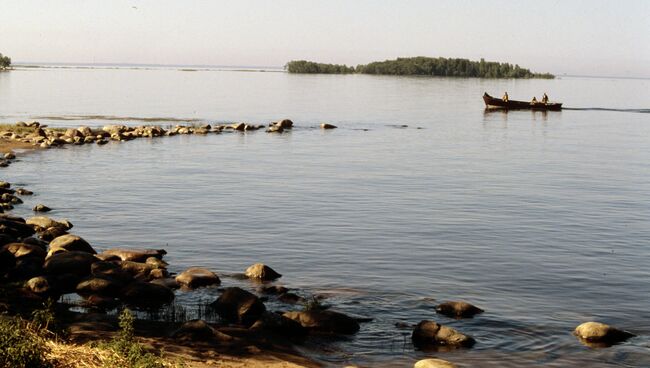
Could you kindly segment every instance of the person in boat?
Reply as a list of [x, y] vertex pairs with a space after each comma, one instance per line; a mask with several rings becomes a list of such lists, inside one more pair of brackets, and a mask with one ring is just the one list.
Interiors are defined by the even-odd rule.
[[531, 105], [534, 105], [538, 103], [538, 102], [535, 96], [534, 96], [531, 101]]
[[547, 104], [549, 100], [549, 99], [546, 93], [544, 93], [541, 101], [542, 103]]
[[509, 98], [509, 97], [507, 92], [504, 92], [504, 94], [502, 98], [502, 99], [504, 102], [508, 102]]

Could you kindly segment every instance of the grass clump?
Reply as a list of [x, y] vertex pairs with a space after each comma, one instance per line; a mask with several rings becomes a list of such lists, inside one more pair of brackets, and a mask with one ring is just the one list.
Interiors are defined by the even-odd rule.
[[125, 308], [121, 313], [119, 317], [119, 324], [120, 330], [117, 336], [109, 342], [103, 343], [99, 345], [100, 349], [108, 350], [116, 354], [109, 356], [104, 363], [104, 367], [145, 368], [164, 368], [169, 366], [162, 358], [149, 352], [140, 344], [135, 339], [133, 323], [134, 319], [133, 315], [130, 310]]
[[0, 367], [5, 368], [50, 368], [54, 367], [47, 357], [49, 350], [46, 344], [46, 341], [38, 328], [24, 320], [17, 317], [0, 317]]

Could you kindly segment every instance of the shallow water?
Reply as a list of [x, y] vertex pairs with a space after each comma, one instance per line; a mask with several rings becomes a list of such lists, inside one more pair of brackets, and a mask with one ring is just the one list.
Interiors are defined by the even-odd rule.
[[[303, 76], [274, 72], [36, 69], [0, 73], [0, 115], [5, 122], [47, 116], [39, 121], [55, 125], [81, 124], [57, 119], [68, 116], [92, 116], [88, 124], [115, 124], [100, 117], [171, 118], [262, 123], [289, 116], [298, 127], [283, 136], [259, 132], [198, 136], [182, 136], [30, 153], [2, 171], [2, 179], [23, 184], [37, 194], [14, 212], [29, 216], [29, 207], [42, 202], [55, 209], [50, 216], [72, 219], [75, 231], [99, 249], [118, 246], [166, 248], [173, 272], [191, 266], [206, 266], [220, 273], [238, 273], [254, 262], [266, 262], [284, 275], [279, 282], [306, 295], [329, 293], [326, 303], [347, 313], [375, 318], [355, 336], [331, 342], [313, 341], [304, 348], [308, 353], [337, 367], [345, 362], [377, 366], [409, 366], [418, 358], [435, 356], [462, 364], [481, 367], [650, 366], [650, 270], [650, 149], [650, 115], [646, 113], [650, 96], [650, 81], [578, 78], [550, 80], [497, 80], [352, 76]], [[443, 352], [420, 352], [410, 344], [410, 329], [396, 328], [397, 321], [414, 324], [423, 319], [433, 319], [477, 338], [475, 348]], [[484, 112], [480, 96], [485, 90], [497, 96], [506, 89], [514, 100], [546, 92], [569, 107], [614, 109], [631, 111], [567, 110], [560, 112]], [[570, 333], [577, 324], [594, 318], [639, 334], [624, 344], [605, 349], [591, 349], [580, 344]], [[487, 310], [472, 320], [454, 320], [434, 314], [433, 306], [444, 300], [467, 300]], [[191, 305], [216, 299], [217, 291], [209, 289], [178, 295], [179, 302]], [[323, 132], [316, 126], [325, 120], [341, 128]], [[225, 276], [223, 285], [256, 286]], [[272, 301], [274, 308], [291, 308]]]

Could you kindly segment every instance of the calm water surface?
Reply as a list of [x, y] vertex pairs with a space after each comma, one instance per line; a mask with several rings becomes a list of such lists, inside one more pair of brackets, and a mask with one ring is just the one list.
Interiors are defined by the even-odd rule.
[[[435, 356], [469, 367], [565, 367], [581, 365], [593, 367], [648, 367], [650, 358], [650, 114], [635, 111], [650, 108], [650, 81], [582, 78], [547, 80], [498, 80], [348, 76], [303, 76], [274, 72], [144, 70], [25, 69], [0, 74], [0, 115], [5, 122], [36, 118], [51, 125], [133, 123], [142, 118], [189, 119], [262, 123], [289, 116], [297, 126], [292, 132], [276, 136], [260, 132], [166, 138], [34, 152], [2, 171], [2, 179], [23, 184], [37, 193], [15, 212], [25, 216], [36, 202], [55, 208], [51, 216], [71, 219], [76, 233], [90, 241], [99, 250], [115, 246], [166, 248], [173, 272], [200, 265], [224, 274], [240, 272], [254, 262], [266, 262], [284, 275], [279, 282], [305, 295], [328, 293], [327, 303], [346, 313], [375, 318], [355, 336], [332, 342], [312, 341], [304, 347], [306, 353], [335, 367], [350, 363], [372, 366], [411, 366], [416, 359]], [[396, 322], [414, 323], [430, 318], [476, 337], [474, 349], [422, 353], [411, 346], [409, 329], [395, 328]], [[484, 112], [481, 97], [484, 90], [499, 96], [506, 89], [513, 99], [526, 99], [547, 92], [570, 107], [619, 109], [631, 111], [567, 110], [560, 112]], [[605, 349], [585, 348], [570, 333], [577, 324], [589, 320], [602, 320], [640, 335], [626, 343]], [[477, 318], [458, 321], [434, 314], [433, 306], [444, 300], [467, 300], [487, 310]], [[193, 293], [179, 293], [178, 301], [190, 306], [217, 298], [217, 290], [208, 289]], [[256, 286], [247, 282], [224, 276], [223, 285]], [[341, 128], [324, 132], [316, 127], [324, 121]], [[271, 301], [273, 309], [293, 308]], [[79, 121], [59, 120], [79, 116]]]

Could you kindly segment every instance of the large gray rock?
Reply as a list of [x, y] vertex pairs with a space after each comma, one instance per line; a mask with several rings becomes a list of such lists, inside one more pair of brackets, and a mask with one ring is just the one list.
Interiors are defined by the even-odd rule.
[[422, 320], [415, 328], [412, 334], [413, 344], [419, 347], [424, 346], [435, 346], [435, 345], [459, 347], [470, 347], [474, 345], [475, 341], [472, 337], [463, 334], [450, 327], [444, 326], [432, 321]]
[[196, 267], [191, 267], [177, 276], [175, 278], [178, 283], [183, 286], [189, 288], [195, 288], [214, 285], [219, 285], [220, 281], [219, 277], [214, 273], [204, 268]]
[[477, 314], [483, 313], [484, 310], [466, 302], [462, 301], [451, 301], [449, 302], [445, 302], [440, 304], [435, 308], [436, 312], [450, 317], [459, 318], [470, 318]]
[[309, 310], [305, 311], [296, 311], [283, 313], [285, 314], [282, 315], [299, 323], [304, 327], [311, 330], [328, 333], [339, 334], [355, 334], [360, 328], [358, 322], [354, 319], [342, 313], [326, 310]]
[[122, 289], [120, 298], [129, 305], [145, 308], [156, 308], [172, 302], [175, 296], [172, 290], [164, 286], [152, 283], [135, 281]]
[[259, 298], [253, 294], [238, 287], [228, 287], [224, 291], [215, 302], [211, 303], [211, 307], [214, 308], [221, 318], [229, 321], [236, 322], [249, 326], [255, 322], [266, 310], [265, 306]]
[[264, 281], [269, 281], [274, 280], [281, 277], [282, 275], [278, 273], [270, 267], [261, 263], [256, 264], [252, 265], [246, 269], [245, 274], [247, 277]]
[[599, 322], [586, 322], [576, 327], [573, 333], [584, 342], [589, 343], [601, 343], [605, 346], [624, 341], [631, 337], [635, 336], [634, 334]]
[[70, 234], [66, 234], [58, 237], [54, 239], [50, 242], [50, 249], [48, 253], [48, 257], [52, 255], [60, 252], [71, 251], [77, 251], [84, 252], [92, 254], [96, 254], [96, 252], [89, 243], [80, 237], [75, 235]]
[[119, 257], [122, 261], [145, 262], [149, 257], [154, 257], [158, 259], [162, 259], [162, 258], [167, 252], [162, 249], [124, 249], [114, 248], [102, 252], [101, 256], [115, 256]]
[[93, 254], [87, 252], [74, 251], [64, 252], [55, 254], [47, 258], [43, 267], [46, 273], [56, 275], [60, 275], [69, 273], [80, 276], [86, 276], [90, 274], [92, 264], [99, 261]]

